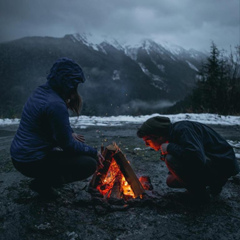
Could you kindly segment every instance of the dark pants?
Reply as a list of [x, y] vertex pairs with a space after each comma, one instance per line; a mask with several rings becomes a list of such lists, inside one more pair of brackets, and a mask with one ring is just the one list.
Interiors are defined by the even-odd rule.
[[52, 186], [58, 186], [62, 184], [69, 183], [85, 179], [92, 175], [97, 169], [97, 161], [92, 157], [85, 155], [76, 154], [72, 155], [63, 151], [51, 151], [44, 159], [31, 162], [22, 162], [16, 161], [12, 159], [14, 165], [16, 169], [24, 175], [28, 177], [34, 178], [45, 184]]
[[230, 176], [225, 175], [225, 173], [217, 170], [216, 168], [212, 167], [211, 160], [209, 159], [206, 160], [206, 164], [201, 166], [196, 164], [193, 159], [191, 162], [185, 162], [178, 159], [169, 154], [168, 154], [165, 161], [170, 173], [168, 177], [166, 182], [169, 187], [178, 188], [185, 188], [192, 192], [204, 191], [207, 185], [213, 188], [221, 188], [227, 181]]

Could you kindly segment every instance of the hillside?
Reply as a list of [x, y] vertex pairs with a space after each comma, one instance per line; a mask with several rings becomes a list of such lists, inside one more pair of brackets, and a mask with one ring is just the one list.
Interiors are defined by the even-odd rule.
[[84, 84], [80, 86], [80, 92], [84, 100], [84, 104], [82, 114], [91, 115], [146, 114], [162, 110], [163, 108], [171, 105], [175, 102], [182, 99], [190, 92], [194, 85], [196, 73], [205, 55], [193, 50], [188, 51], [176, 46], [173, 48], [156, 43], [150, 40], [141, 40], [138, 45], [121, 45], [116, 41], [112, 41], [104, 40], [99, 43], [93, 43], [84, 35], [75, 34], [77, 35], [67, 35], [62, 38], [44, 37], [28, 37], [0, 44], [0, 87], [1, 91], [0, 98], [0, 117], [7, 117], [19, 116], [25, 101], [34, 89], [45, 82], [48, 71], [54, 62], [61, 57], [68, 57], [73, 59], [79, 63], [83, 68], [88, 80]]

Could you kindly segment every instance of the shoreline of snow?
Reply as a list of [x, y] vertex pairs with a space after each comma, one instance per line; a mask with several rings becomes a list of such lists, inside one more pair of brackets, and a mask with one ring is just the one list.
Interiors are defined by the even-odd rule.
[[[206, 124], [221, 125], [240, 125], [240, 116], [224, 116], [216, 114], [201, 113], [201, 114], [186, 113], [172, 114], [164, 115], [155, 113], [157, 114], [146, 115], [134, 116], [124, 115], [104, 117], [94, 116], [88, 116], [70, 117], [70, 123], [72, 127], [77, 128], [85, 128], [89, 126], [121, 126], [127, 124], [140, 124], [147, 120], [148, 118], [156, 116], [165, 116], [170, 118], [171, 122], [174, 122], [184, 120], [188, 120], [195, 121]], [[0, 119], [0, 126], [14, 125], [18, 125], [21, 119], [12, 119], [6, 118], [4, 119]]]
[[[215, 114], [205, 114], [207, 113], [199, 114], [195, 114], [182, 113], [178, 114], [164, 115], [157, 114], [137, 116], [129, 116], [125, 115], [104, 117], [92, 116], [88, 116], [70, 117], [70, 123], [72, 128], [76, 128], [85, 129], [91, 126], [108, 127], [118, 127], [129, 124], [141, 124], [149, 118], [156, 116], [164, 116], [169, 117], [172, 123], [183, 120], [188, 120], [195, 121], [206, 124], [211, 125], [233, 126], [240, 125], [240, 116], [223, 116]], [[11, 119], [5, 118], [7, 119], [0, 119], [0, 127], [10, 126], [11, 124], [15, 128], [19, 123], [21, 119]], [[240, 142], [238, 141], [227, 140], [229, 144], [233, 147], [237, 158], [240, 159]]]

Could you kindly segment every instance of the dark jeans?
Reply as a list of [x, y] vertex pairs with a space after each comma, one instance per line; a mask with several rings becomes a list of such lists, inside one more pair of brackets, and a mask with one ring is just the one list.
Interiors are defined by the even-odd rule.
[[224, 172], [219, 171], [213, 167], [212, 168], [211, 160], [207, 158], [205, 166], [196, 165], [193, 159], [191, 162], [185, 162], [178, 159], [169, 154], [168, 154], [165, 161], [170, 173], [167, 179], [167, 184], [169, 187], [178, 188], [182, 187], [187, 189], [192, 192], [199, 191], [204, 191], [207, 185], [213, 188], [218, 188], [223, 186], [227, 181], [230, 176], [225, 175]]
[[85, 155], [77, 154], [72, 155], [63, 151], [51, 151], [44, 159], [31, 162], [22, 162], [16, 161], [12, 159], [14, 165], [16, 169], [24, 175], [28, 177], [34, 178], [45, 184], [52, 186], [58, 186], [62, 184], [69, 183], [85, 179], [92, 175], [97, 169], [97, 161], [93, 157]]

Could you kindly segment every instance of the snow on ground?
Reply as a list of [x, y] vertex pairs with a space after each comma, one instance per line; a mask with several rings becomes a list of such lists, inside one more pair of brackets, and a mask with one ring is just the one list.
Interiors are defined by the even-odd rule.
[[71, 124], [75, 127], [88, 126], [96, 125], [103, 126], [116, 126], [133, 123], [136, 124], [140, 124], [147, 120], [149, 118], [156, 116], [165, 116], [170, 118], [171, 122], [175, 122], [183, 120], [190, 120], [199, 122], [207, 124], [233, 125], [240, 125], [240, 116], [223, 116], [215, 114], [186, 114], [180, 113], [182, 114], [168, 115], [164, 115], [154, 114], [150, 115], [132, 116], [126, 116], [122, 115], [122, 116], [99, 117], [94, 116], [94, 117], [83, 116], [70, 118], [70, 120]]
[[227, 141], [233, 148], [235, 152], [236, 158], [240, 159], [240, 142], [238, 141], [227, 140]]
[[[170, 118], [171, 122], [174, 122], [184, 120], [188, 120], [200, 122], [206, 124], [232, 125], [240, 125], [240, 116], [224, 116], [216, 114], [210, 114], [204, 113], [200, 114], [184, 113], [178, 113], [180, 114], [168, 115], [164, 115], [154, 114], [150, 115], [130, 116], [126, 115], [114, 116], [104, 117], [92, 116], [88, 116], [70, 117], [70, 122], [73, 128], [85, 128], [89, 126], [120, 126], [126, 124], [141, 124], [149, 118], [156, 116], [165, 116]], [[11, 125], [19, 124], [20, 119], [10, 119], [6, 118], [4, 119], [0, 119], [0, 126]]]
[[[89, 117], [91, 116], [70, 117], [70, 123], [73, 128], [86, 128], [90, 126], [110, 126], [108, 127], [120, 126], [126, 124], [140, 124], [147, 120], [148, 118], [156, 116], [165, 116], [170, 118], [171, 122], [175, 122], [183, 120], [188, 120], [200, 122], [205, 124], [234, 125], [240, 125], [240, 116], [223, 116], [215, 114], [208, 114], [204, 113], [200, 114], [178, 113], [180, 114], [168, 115], [161, 115], [157, 114], [137, 116], [126, 116], [122, 115], [118, 116], [100, 117], [96, 116]], [[0, 126], [14, 125], [18, 125], [21, 119], [11, 119], [5, 118], [7, 119], [0, 119]], [[240, 159], [240, 141], [235, 141], [227, 140], [234, 149], [236, 154], [236, 157]], [[137, 150], [142, 150], [140, 149], [134, 149]]]
[[74, 127], [84, 127], [96, 125], [97, 126], [118, 126], [126, 124], [140, 124], [147, 120], [149, 118], [156, 116], [165, 116], [170, 118], [171, 122], [174, 122], [184, 120], [190, 120], [199, 122], [207, 124], [233, 125], [240, 125], [240, 116], [223, 116], [215, 114], [189, 114], [179, 113], [181, 114], [169, 115], [164, 115], [154, 114], [150, 115], [132, 116], [126, 116], [122, 115], [118, 116], [102, 117], [93, 116], [93, 117], [86, 116], [74, 117], [70, 118], [71, 125]]
[[20, 120], [21, 119], [15, 119], [17, 118], [13, 119], [5, 118], [4, 119], [0, 119], [0, 126], [13, 125], [19, 124]]

